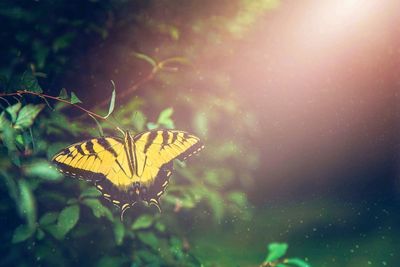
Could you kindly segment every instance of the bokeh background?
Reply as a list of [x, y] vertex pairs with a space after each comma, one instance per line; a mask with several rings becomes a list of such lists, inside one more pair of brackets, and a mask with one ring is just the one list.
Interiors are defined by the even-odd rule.
[[[57, 96], [62, 88], [77, 95], [83, 107], [105, 114], [112, 90], [111, 79], [115, 82], [117, 98], [113, 121], [136, 132], [152, 127], [175, 128], [192, 132], [201, 137], [207, 146], [204, 152], [184, 166], [178, 163], [174, 183], [164, 197], [165, 210], [160, 216], [146, 209], [132, 210], [125, 226], [112, 219], [118, 217], [117, 210], [101, 200], [106, 215], [93, 216], [81, 202], [79, 221], [71, 232], [61, 237], [35, 221], [48, 212], [59, 212], [88, 187], [66, 178], [44, 179], [38, 184], [37, 173], [30, 176], [29, 167], [66, 145], [98, 134], [95, 121], [76, 109], [51, 102], [55, 109], [45, 108], [29, 128], [13, 134], [25, 138], [14, 147], [8, 146], [4, 132], [2, 151], [1, 220], [3, 231], [0, 248], [5, 256], [1, 264], [5, 266], [69, 266], [83, 263], [94, 266], [259, 266], [265, 257], [267, 243], [284, 242], [289, 244], [289, 255], [302, 258], [315, 267], [398, 266], [400, 261], [400, 186], [399, 182], [400, 90], [400, 1], [331, 0], [327, 1], [230, 0], [212, 1], [107, 1], [1, 1], [0, 6], [0, 59], [1, 91], [9, 93], [23, 89], [25, 78], [36, 79], [45, 94]], [[132, 225], [142, 214], [154, 216], [143, 238]], [[34, 217], [27, 216], [26, 208], [18, 206], [24, 194], [21, 178], [27, 183]], [[12, 242], [17, 226], [26, 224], [32, 233], [21, 242]], [[127, 227], [122, 242], [112, 241], [116, 227]], [[42, 104], [41, 98], [25, 96], [21, 103]], [[2, 104], [4, 110], [18, 101], [9, 96]], [[119, 134], [113, 128], [102, 123], [106, 134]], [[10, 153], [20, 159], [18, 164], [9, 157]], [[36, 148], [30, 149], [33, 140], [37, 140]], [[60, 220], [56, 215], [50, 224]], [[160, 70], [154, 64], [164, 64]], [[158, 223], [167, 229], [159, 230]]]

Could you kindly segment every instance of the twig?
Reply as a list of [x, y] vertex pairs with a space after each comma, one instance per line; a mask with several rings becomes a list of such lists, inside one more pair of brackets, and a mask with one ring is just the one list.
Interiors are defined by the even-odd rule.
[[0, 93], [0, 98], [2, 97], [15, 96], [20, 96], [20, 97], [25, 94], [37, 96], [41, 98], [53, 99], [54, 100], [68, 104], [75, 107], [91, 116], [105, 121], [114, 127], [119, 128], [117, 125], [110, 121], [106, 118], [93, 112], [82, 107], [76, 104], [72, 104], [72, 103], [64, 99], [45, 94], [34, 92], [23, 90], [18, 90], [18, 91], [11, 93]]

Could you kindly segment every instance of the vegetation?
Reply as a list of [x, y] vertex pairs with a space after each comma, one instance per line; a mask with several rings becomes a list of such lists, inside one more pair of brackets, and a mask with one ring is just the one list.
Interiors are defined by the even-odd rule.
[[[3, 1], [0, 5], [0, 17], [8, 31], [1, 32], [4, 43], [1, 68], [0, 159], [1, 195], [0, 207], [4, 234], [0, 237], [1, 266], [70, 266], [78, 264], [84, 266], [203, 266], [202, 261], [191, 251], [195, 241], [190, 238], [190, 230], [195, 223], [218, 224], [224, 221], [250, 221], [254, 215], [246, 193], [253, 186], [252, 171], [258, 164], [258, 150], [247, 151], [244, 140], [250, 135], [245, 128], [257, 129], [252, 114], [245, 109], [239, 98], [229, 93], [229, 81], [222, 75], [212, 75], [196, 66], [197, 54], [201, 52], [207, 59], [216, 55], [207, 55], [196, 38], [206, 34], [209, 42], [216, 43], [225, 34], [237, 39], [259, 14], [275, 6], [275, 1], [261, 1], [256, 5], [251, 1], [237, 1], [231, 15], [210, 18], [207, 11], [220, 12], [217, 6], [207, 1], [207, 10], [202, 10], [203, 2], [194, 1], [190, 8], [198, 10], [197, 16], [181, 15], [181, 22], [175, 22], [175, 14], [187, 8], [185, 2], [175, 4], [119, 1], [87, 1], [78, 6], [72, 2], [25, 2]], [[101, 135], [121, 135], [116, 128], [129, 129], [136, 132], [157, 128], [176, 128], [196, 133], [203, 139], [207, 147], [201, 155], [187, 164], [177, 161], [171, 185], [162, 199], [162, 213], [147, 207], [138, 207], [127, 211], [124, 221], [120, 222], [118, 210], [100, 197], [98, 191], [86, 183], [64, 177], [51, 166], [49, 159], [60, 149], [74, 142]], [[95, 81], [82, 69], [89, 64], [83, 57], [92, 45], [100, 43], [122, 64], [109, 72], [116, 74]], [[260, 266], [309, 266], [306, 262], [297, 258], [283, 258], [287, 248], [287, 244], [269, 244], [267, 256]], [[200, 91], [202, 79], [211, 79], [214, 91]], [[156, 10], [168, 9], [166, 16], [160, 16]], [[128, 73], [137, 73], [131, 80], [122, 77]], [[134, 41], [123, 38], [130, 33], [135, 35]], [[102, 61], [101, 72], [110, 69]], [[220, 133], [235, 133], [226, 136]]]

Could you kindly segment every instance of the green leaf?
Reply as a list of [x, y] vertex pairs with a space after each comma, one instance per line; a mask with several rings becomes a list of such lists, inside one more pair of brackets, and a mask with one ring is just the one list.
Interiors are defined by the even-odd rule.
[[286, 252], [288, 248], [288, 244], [284, 243], [270, 243], [268, 247], [268, 254], [264, 262], [272, 262], [277, 260], [286, 254]]
[[24, 173], [28, 176], [33, 177], [39, 177], [43, 179], [43, 180], [52, 181], [58, 181], [62, 179], [63, 177], [61, 173], [56, 170], [54, 166], [52, 166], [49, 162], [40, 160], [42, 161], [37, 161], [31, 164], [23, 166]]
[[137, 58], [145, 61], [151, 65], [151, 66], [156, 67], [157, 63], [156, 60], [147, 55], [140, 53], [138, 53], [134, 52], [133, 55]]
[[121, 221], [117, 220], [114, 223], [114, 230], [115, 240], [117, 245], [121, 245], [123, 242], [124, 237], [125, 233], [125, 228]]
[[76, 33], [74, 32], [68, 32], [66, 33], [61, 35], [57, 35], [58, 37], [53, 41], [52, 48], [54, 52], [56, 52], [58, 51], [69, 47], [73, 41], [76, 35]]
[[153, 216], [145, 214], [138, 217], [132, 225], [131, 228], [133, 230], [144, 229], [149, 227], [153, 224], [154, 218]]
[[9, 121], [8, 120], [4, 123], [2, 123], [1, 133], [0, 136], [1, 140], [6, 147], [8, 151], [8, 155], [13, 163], [18, 166], [20, 166], [20, 163], [19, 154], [17, 151], [17, 147], [15, 141], [16, 134], [14, 129]]
[[2, 132], [4, 128], [8, 126], [11, 127], [11, 123], [6, 117], [6, 115], [4, 111], [0, 114], [0, 132]]
[[71, 104], [83, 103], [82, 102], [79, 98], [78, 98], [74, 92], [71, 92]]
[[42, 227], [43, 226], [49, 225], [56, 222], [59, 215], [58, 212], [47, 212], [40, 218], [39, 223]]
[[183, 248], [183, 244], [181, 240], [176, 237], [172, 237], [170, 240], [170, 250], [176, 258], [181, 259], [184, 257]]
[[29, 227], [34, 227], [36, 220], [36, 209], [35, 200], [30, 187], [27, 181], [21, 179], [18, 183], [19, 189], [19, 199], [20, 197], [19, 204], [20, 212], [26, 219]]
[[110, 101], [109, 109], [108, 114], [103, 118], [108, 118], [111, 114], [113, 111], [115, 106], [115, 102], [116, 94], [115, 85], [114, 81], [111, 80], [112, 86], [113, 84], [113, 88], [112, 95]]
[[299, 258], [288, 258], [290, 259], [286, 259], [285, 258], [284, 263], [298, 267], [311, 267], [308, 263], [303, 260]]
[[42, 240], [45, 236], [45, 234], [43, 230], [39, 229], [37, 229], [37, 232], [36, 237], [38, 240]]
[[215, 192], [211, 192], [211, 190], [208, 194], [208, 199], [207, 197], [208, 202], [211, 207], [213, 212], [214, 218], [217, 222], [221, 221], [222, 218], [224, 213], [224, 209], [223, 200], [219, 194]]
[[96, 218], [105, 217], [112, 221], [114, 220], [113, 216], [111, 212], [107, 207], [103, 206], [99, 200], [97, 199], [89, 198], [82, 200], [82, 203], [89, 207], [92, 211], [93, 213]]
[[150, 232], [139, 232], [138, 235], [139, 240], [140, 240], [145, 244], [149, 246], [155, 250], [159, 249], [158, 248], [158, 239], [155, 235], [154, 233]]
[[158, 118], [157, 123], [162, 125], [169, 129], [175, 128], [174, 127], [174, 123], [171, 117], [173, 113], [173, 109], [171, 108], [166, 108], [168, 109], [164, 109], [160, 114]]
[[80, 195], [81, 198], [85, 198], [90, 197], [95, 198], [101, 196], [101, 192], [97, 189], [94, 187], [90, 187], [86, 189], [80, 194]]
[[67, 100], [69, 97], [67, 92], [65, 88], [62, 88], [59, 94], [58, 98], [65, 100]]
[[158, 221], [155, 225], [155, 227], [158, 231], [163, 232], [165, 232], [166, 228], [166, 227], [163, 223], [159, 222]]
[[156, 129], [160, 126], [159, 125], [155, 123], [149, 122], [148, 124], [147, 122], [147, 126], [148, 130], [151, 130]]
[[12, 239], [12, 243], [17, 243], [22, 242], [26, 240], [32, 236], [35, 231], [30, 227], [29, 227], [26, 225], [19, 225], [15, 230]]
[[37, 79], [31, 71], [25, 71], [21, 77], [20, 84], [20, 89], [23, 90], [24, 90], [37, 93], [41, 93], [43, 92], [37, 80]]
[[146, 122], [147, 119], [145, 115], [140, 111], [136, 111], [133, 116], [133, 123], [134, 129], [140, 132], [144, 131], [144, 129]]
[[48, 229], [53, 236], [58, 239], [63, 239], [67, 233], [73, 229], [77, 223], [79, 219], [80, 215], [80, 209], [78, 205], [77, 204], [75, 205], [69, 206], [63, 209], [59, 214], [57, 224], [50, 227]]
[[75, 198], [72, 198], [68, 199], [66, 203], [67, 205], [71, 205], [79, 203], [79, 200]]
[[232, 192], [228, 194], [228, 199], [239, 207], [242, 208], [246, 206], [247, 206], [248, 203], [247, 198], [245, 193], [241, 192]]
[[17, 103], [13, 105], [8, 107], [5, 109], [8, 114], [10, 115], [11, 119], [11, 120], [14, 124], [17, 118], [18, 111], [20, 110], [22, 106], [21, 102], [17, 102]]
[[45, 106], [44, 104], [35, 105], [31, 104], [29, 104], [25, 106], [19, 111], [14, 127], [16, 129], [24, 129], [28, 128], [33, 125], [34, 120], [36, 117]]

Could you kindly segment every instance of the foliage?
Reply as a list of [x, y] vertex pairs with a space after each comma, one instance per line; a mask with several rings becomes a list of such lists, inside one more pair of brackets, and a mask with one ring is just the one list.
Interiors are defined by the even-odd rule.
[[[1, 151], [15, 156], [10, 158], [2, 156], [1, 164], [4, 168], [1, 175], [10, 195], [23, 220], [15, 230], [12, 239], [12, 243], [31, 242], [35, 239], [43, 248], [36, 251], [34, 257], [40, 257], [38, 253], [42, 253], [46, 246], [64, 246], [68, 244], [68, 240], [80, 237], [94, 238], [102, 227], [93, 227], [96, 220], [104, 220], [106, 228], [113, 233], [114, 247], [110, 247], [110, 254], [124, 244], [125, 249], [138, 252], [134, 253], [133, 261], [140, 265], [146, 263], [168, 265], [183, 264], [189, 266], [197, 266], [199, 261], [182, 246], [182, 238], [172, 232], [181, 224], [174, 214], [187, 211], [198, 213], [208, 205], [214, 215], [216, 223], [235, 210], [249, 210], [245, 194], [231, 190], [223, 194], [217, 190], [223, 185], [218, 180], [218, 174], [221, 170], [186, 168], [184, 163], [176, 164], [177, 175], [163, 200], [163, 207], [166, 212], [161, 215], [144, 213], [136, 218], [130, 218], [125, 222], [119, 222], [118, 211], [100, 198], [97, 190], [84, 183], [65, 179], [45, 160], [53, 155], [57, 148], [62, 148], [66, 142], [59, 142], [57, 139], [63, 136], [88, 136], [84, 121], [67, 122], [76, 126], [66, 128], [66, 122], [70, 120], [59, 111], [56, 103], [56, 110], [46, 109], [41, 117], [37, 115], [43, 110], [44, 104], [29, 104], [21, 91], [17, 102], [6, 108], [2, 113], [0, 130], [2, 143]], [[173, 128], [172, 118], [173, 112], [170, 107], [161, 111], [155, 123], [147, 123], [149, 130], [152, 126]], [[99, 261], [116, 265], [126, 263], [127, 259], [115, 258], [107, 256]], [[76, 95], [71, 93], [71, 99], [67, 98], [66, 90], [62, 90], [59, 98], [76, 105]], [[113, 93], [107, 117], [111, 115], [115, 102], [115, 93]], [[116, 110], [114, 116], [121, 119], [127, 109], [120, 111]], [[138, 129], [133, 122], [130, 127], [138, 132], [145, 129]], [[8, 261], [17, 260], [17, 255], [11, 255]], [[43, 261], [50, 263], [52, 259], [42, 257]], [[148, 119], [140, 112], [144, 123]], [[62, 244], [51, 240], [63, 240]], [[52, 143], [46, 140], [56, 140]], [[145, 124], [139, 124], [140, 128]], [[10, 206], [3, 204], [5, 208]], [[169, 249], [161, 249], [169, 246]]]
[[[237, 39], [262, 10], [270, 8], [266, 1], [260, 8], [248, 1], [237, 1], [237, 7], [252, 19], [241, 21], [236, 13], [218, 19], [210, 18], [207, 11], [194, 2], [192, 8], [198, 14], [192, 18], [182, 15], [182, 23], [176, 24], [174, 12], [185, 15], [186, 4], [167, 7], [175, 11], [163, 18], [145, 15], [149, 10], [144, 2], [129, 4], [124, 1], [87, 1], [77, 8], [73, 2], [63, 1], [51, 4], [40, 2], [17, 3], [6, 1], [0, 4], [0, 16], [9, 29], [2, 34], [6, 42], [2, 50], [1, 59], [8, 64], [0, 67], [0, 90], [10, 95], [1, 98], [0, 127], [0, 157], [1, 197], [0, 208], [3, 218], [7, 218], [0, 241], [3, 254], [0, 265], [26, 266], [32, 264], [51, 266], [89, 265], [110, 266], [202, 266], [200, 261], [192, 252], [190, 235], [182, 229], [190, 229], [195, 223], [218, 224], [224, 220], [250, 220], [253, 212], [245, 191], [252, 186], [252, 171], [257, 165], [257, 150], [247, 151], [243, 142], [248, 136], [249, 120], [240, 116], [252, 117], [245, 110], [238, 97], [229, 94], [229, 83], [220, 76], [213, 77], [203, 70], [201, 74], [193, 67], [194, 55], [202, 49], [198, 39], [209, 33], [207, 41], [213, 43], [227, 33]], [[69, 144], [97, 135], [118, 135], [117, 126], [137, 132], [155, 128], [178, 128], [197, 134], [205, 141], [206, 148], [201, 155], [190, 163], [176, 162], [174, 174], [167, 192], [161, 199], [162, 213], [140, 206], [127, 211], [123, 223], [119, 218], [119, 211], [100, 197], [98, 191], [84, 182], [65, 178], [50, 167], [49, 159], [60, 149]], [[78, 75], [90, 79], [78, 68], [85, 63], [81, 58], [81, 51], [86, 51], [96, 43], [109, 44], [119, 59], [132, 55], [138, 73], [150, 72], [128, 89], [119, 91], [117, 78], [112, 84], [112, 91], [96, 88], [74, 87]], [[195, 94], [182, 90], [184, 82], [199, 83], [204, 74], [214, 85], [214, 91], [209, 96], [200, 90]], [[133, 45], [130, 41], [113, 42], [120, 32], [125, 32], [127, 27], [134, 32], [144, 29], [143, 43]], [[146, 36], [159, 40], [166, 37], [162, 50]], [[282, 255], [272, 248], [276, 256], [267, 260], [274, 263]], [[297, 259], [289, 259], [281, 264], [296, 266]], [[140, 88], [144, 92], [134, 98], [131, 93]], [[220, 132], [235, 132], [226, 139]], [[92, 99], [84, 95], [85, 89], [90, 90]], [[212, 1], [206, 4], [218, 13]], [[203, 52], [206, 57], [212, 58], [218, 55]], [[189, 43], [183, 37], [190, 36], [195, 42]], [[100, 100], [107, 101], [108, 109], [101, 105]], [[82, 107], [92, 106], [96, 113]], [[121, 72], [133, 69], [121, 66]], [[235, 119], [241, 124], [230, 123]], [[118, 48], [112, 47], [117, 42]]]
[[288, 244], [284, 243], [271, 243], [268, 247], [268, 253], [262, 265], [260, 266], [265, 267], [311, 267], [308, 263], [301, 259], [297, 258], [281, 258], [285, 255], [288, 248]]

